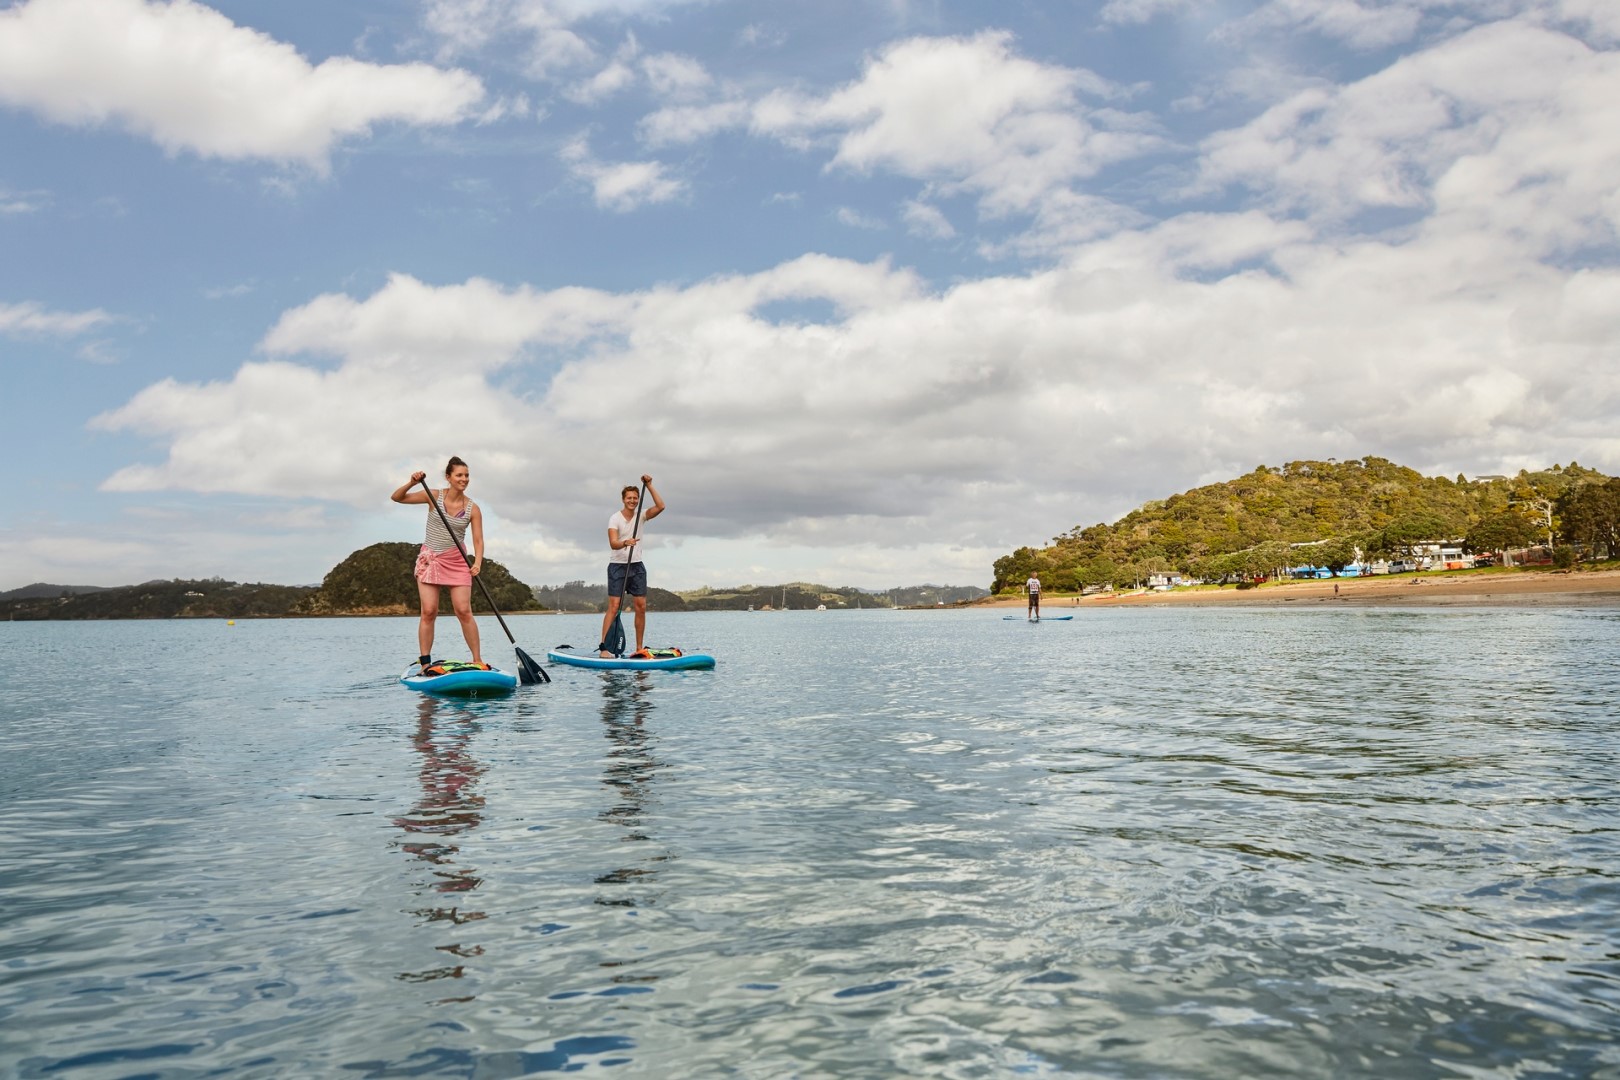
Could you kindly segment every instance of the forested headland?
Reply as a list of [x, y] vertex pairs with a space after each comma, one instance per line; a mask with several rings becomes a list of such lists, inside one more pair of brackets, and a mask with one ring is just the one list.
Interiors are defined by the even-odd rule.
[[[112, 588], [34, 584], [0, 596], [0, 620], [168, 618], [233, 618], [290, 616], [415, 615], [420, 607], [413, 571], [419, 545], [405, 542], [380, 542], [354, 552], [326, 574], [319, 586], [244, 584], [217, 578], [163, 580]], [[803, 583], [699, 589], [681, 593], [650, 587], [648, 605], [651, 611], [803, 609], [825, 606], [829, 609], [953, 604], [988, 595], [983, 588], [923, 585], [874, 593], [852, 588]], [[503, 614], [541, 611], [602, 612], [608, 599], [605, 582], [576, 581], [554, 587], [534, 587], [516, 578], [502, 563], [486, 558], [479, 578]], [[486, 614], [490, 611], [482, 589], [472, 589], [473, 611]], [[448, 617], [452, 609], [447, 590], [441, 590], [440, 613]]]
[[1138, 584], [1155, 574], [1178, 573], [1203, 580], [1271, 575], [1291, 566], [1316, 565], [1338, 571], [1359, 559], [1399, 556], [1425, 544], [1460, 541], [1472, 552], [1492, 552], [1548, 543], [1562, 559], [1620, 557], [1620, 480], [1574, 463], [1508, 477], [1429, 477], [1376, 456], [1346, 461], [1294, 461], [1279, 467], [1259, 466], [1251, 473], [1144, 504], [1112, 524], [1077, 526], [1040, 548], [1022, 547], [994, 562], [993, 591], [1018, 590], [1033, 571], [1049, 590]]

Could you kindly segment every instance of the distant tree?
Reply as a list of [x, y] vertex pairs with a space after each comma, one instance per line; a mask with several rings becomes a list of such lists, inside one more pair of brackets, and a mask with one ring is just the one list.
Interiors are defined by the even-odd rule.
[[1425, 512], [1406, 516], [1393, 522], [1381, 531], [1375, 546], [1391, 553], [1413, 554], [1420, 546], [1441, 542], [1453, 533], [1451, 527], [1445, 518], [1435, 513]]
[[1506, 509], [1484, 518], [1470, 528], [1464, 539], [1465, 548], [1472, 553], [1500, 552], [1512, 548], [1522, 548], [1534, 542], [1536, 529], [1533, 523], [1517, 510]]
[[1620, 478], [1609, 478], [1599, 482], [1590, 481], [1573, 486], [1566, 490], [1556, 503], [1556, 513], [1561, 535], [1566, 542], [1581, 545], [1594, 556], [1600, 553], [1609, 558], [1620, 556]]
[[1316, 564], [1325, 567], [1334, 575], [1338, 576], [1349, 566], [1354, 563], [1358, 552], [1358, 545], [1349, 537], [1336, 537], [1309, 550], [1315, 551]]
[[1021, 588], [1032, 572], [1044, 569], [1043, 562], [1039, 553], [1035, 549], [1026, 546], [1017, 549], [1009, 555], [997, 559], [993, 566], [993, 577], [992, 592], [999, 593], [1005, 590]]

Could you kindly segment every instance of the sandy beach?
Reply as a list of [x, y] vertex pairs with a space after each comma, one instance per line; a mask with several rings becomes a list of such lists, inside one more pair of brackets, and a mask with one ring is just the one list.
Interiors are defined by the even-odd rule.
[[[1339, 603], [1368, 605], [1499, 604], [1620, 604], [1620, 570], [1605, 570], [1418, 573], [1360, 578], [1321, 579], [1276, 583], [1245, 590], [1231, 586], [1163, 591], [1128, 591], [1098, 594], [1080, 598], [1050, 595], [1043, 600], [1043, 612], [1051, 613], [1083, 607], [1182, 605], [1271, 605], [1291, 603]], [[1021, 597], [990, 600], [990, 606], [1024, 609], [1027, 601]]]

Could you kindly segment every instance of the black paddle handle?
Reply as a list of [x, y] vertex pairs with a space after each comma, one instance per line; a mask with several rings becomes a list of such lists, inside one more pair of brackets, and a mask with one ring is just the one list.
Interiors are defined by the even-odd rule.
[[[471, 564], [465, 549], [451, 527], [447, 517], [435, 498], [425, 478], [419, 481], [423, 487], [429, 502], [438, 514], [459, 553], [470, 568]], [[487, 588], [478, 575], [472, 575], [510, 642], [516, 647], [515, 638], [497, 608]]]

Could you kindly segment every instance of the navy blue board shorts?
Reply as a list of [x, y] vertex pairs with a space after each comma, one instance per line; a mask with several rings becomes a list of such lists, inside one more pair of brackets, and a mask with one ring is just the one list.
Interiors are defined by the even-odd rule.
[[628, 583], [628, 592], [633, 597], [645, 597], [647, 593], [647, 578], [645, 564], [639, 561], [628, 564], [629, 576], [626, 581], [627, 564], [610, 563], [608, 567], [608, 589], [610, 597], [621, 597], [625, 594]]

